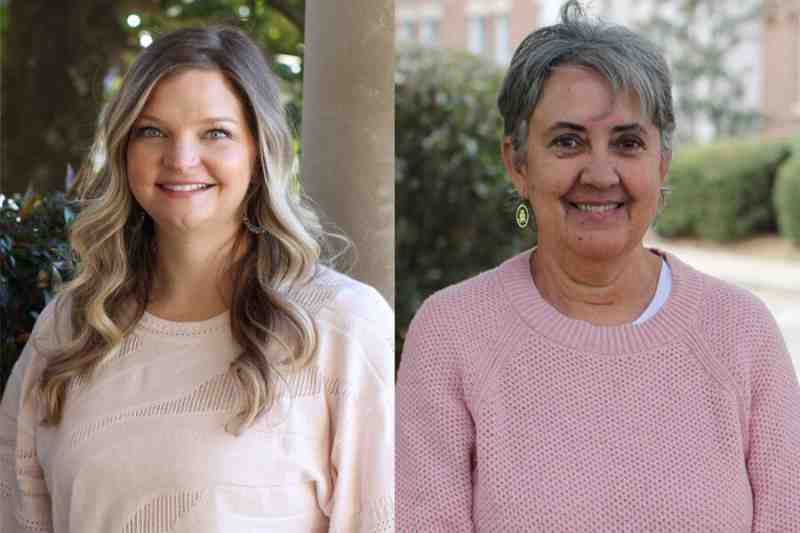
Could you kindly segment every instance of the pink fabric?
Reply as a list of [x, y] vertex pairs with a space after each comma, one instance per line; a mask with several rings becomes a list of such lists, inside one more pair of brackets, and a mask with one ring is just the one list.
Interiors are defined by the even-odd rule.
[[31, 339], [17, 363], [0, 404], [0, 533], [46, 532], [63, 533], [389, 533], [394, 531], [394, 388], [393, 312], [376, 290], [324, 267], [312, 283], [292, 288], [286, 295], [307, 309], [317, 334], [317, 350], [307, 367], [295, 373], [286, 371], [272, 383], [275, 400], [269, 411], [239, 437], [225, 431], [225, 427], [243, 407], [241, 389], [229, 366], [242, 351], [231, 333], [229, 312], [201, 322], [171, 322], [146, 313], [115, 354], [97, 369], [92, 379], [82, 377], [69, 381], [63, 419], [58, 426], [41, 426], [43, 409], [37, 386], [49, 352], [65, 337], [64, 322], [52, 302], [40, 316]]
[[408, 332], [397, 387], [397, 512], [399, 532], [612, 532], [783, 533], [800, 532], [800, 389], [786, 346], [773, 319], [761, 301], [745, 291], [698, 272], [671, 255], [665, 255], [673, 273], [673, 289], [663, 309], [641, 326], [598, 327], [563, 316], [540, 296], [529, 274], [527, 251], [488, 272], [437, 293], [421, 307]]

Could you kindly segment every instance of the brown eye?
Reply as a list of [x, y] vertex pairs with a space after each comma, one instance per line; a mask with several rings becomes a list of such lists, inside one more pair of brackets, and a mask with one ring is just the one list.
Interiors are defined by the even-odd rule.
[[623, 137], [619, 139], [615, 143], [617, 147], [623, 151], [628, 152], [638, 152], [644, 150], [646, 147], [644, 142], [640, 138], [633, 136], [628, 137]]
[[573, 135], [564, 135], [556, 138], [551, 142], [550, 146], [559, 149], [568, 151], [577, 149], [582, 143], [582, 141], [579, 136]]

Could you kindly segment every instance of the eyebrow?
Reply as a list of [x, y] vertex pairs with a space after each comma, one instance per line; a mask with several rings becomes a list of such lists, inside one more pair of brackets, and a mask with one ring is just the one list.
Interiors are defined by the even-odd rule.
[[[582, 125], [574, 123], [562, 121], [557, 122], [549, 128], [548, 127], [547, 133], [554, 133], [555, 131], [565, 129], [585, 133], [588, 129]], [[628, 123], [612, 127], [612, 132], [615, 133], [636, 132], [646, 136], [646, 130], [640, 123]]]
[[[240, 123], [235, 119], [230, 117], [222, 116], [217, 117], [210, 117], [203, 119], [198, 122], [203, 123], [214, 123], [227, 122], [237, 125]], [[147, 120], [158, 123], [163, 123], [160, 119], [151, 115], [145, 114], [141, 114], [137, 120]]]

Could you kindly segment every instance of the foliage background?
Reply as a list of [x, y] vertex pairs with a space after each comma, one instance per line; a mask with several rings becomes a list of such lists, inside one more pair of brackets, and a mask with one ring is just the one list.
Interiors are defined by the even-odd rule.
[[794, 140], [792, 146], [793, 150], [791, 158], [780, 168], [775, 186], [773, 198], [780, 233], [800, 247], [800, 138]]
[[767, 141], [755, 139], [733, 141], [729, 140], [703, 146], [687, 147], [677, 152], [671, 166], [668, 183], [673, 189], [666, 207], [656, 220], [655, 229], [663, 237], [695, 237], [720, 242], [737, 240], [761, 233], [777, 231], [776, 215], [772, 200], [777, 172], [792, 152], [789, 141]]
[[395, 89], [396, 151], [396, 201], [399, 206], [396, 217], [396, 337], [398, 354], [402, 351], [403, 341], [410, 320], [422, 300], [435, 291], [493, 267], [516, 252], [531, 246], [535, 241], [535, 229], [519, 230], [514, 221], [515, 202], [510, 181], [506, 176], [501, 159], [502, 121], [495, 103], [503, 73], [496, 67], [474, 56], [442, 49], [404, 47], [399, 50], [396, 60]]
[[0, 196], [0, 391], [4, 385], [19, 354], [27, 341], [40, 311], [51, 298], [61, 282], [71, 279], [74, 273], [73, 259], [67, 239], [67, 227], [75, 215], [75, 208], [61, 191], [45, 196], [30, 194], [24, 199], [20, 194], [12, 198]]

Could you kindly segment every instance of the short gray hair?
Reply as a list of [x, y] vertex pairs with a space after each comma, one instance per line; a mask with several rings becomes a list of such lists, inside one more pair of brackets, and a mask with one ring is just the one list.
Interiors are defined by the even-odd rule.
[[544, 84], [555, 67], [569, 65], [588, 67], [602, 75], [610, 82], [615, 93], [621, 89], [627, 89], [637, 94], [641, 102], [643, 115], [648, 116], [660, 131], [662, 152], [671, 152], [675, 123], [671, 87], [670, 69], [661, 51], [651, 42], [627, 28], [589, 19], [578, 0], [570, 0], [561, 8], [561, 23], [541, 28], [527, 36], [515, 52], [498, 97], [498, 106], [504, 121], [505, 135], [510, 137], [514, 150], [524, 153], [527, 145], [528, 121], [541, 97]]

